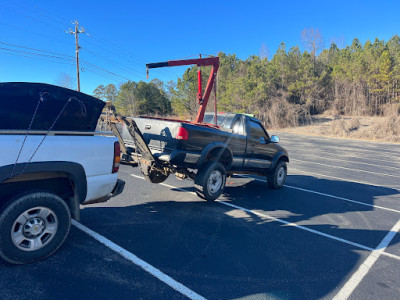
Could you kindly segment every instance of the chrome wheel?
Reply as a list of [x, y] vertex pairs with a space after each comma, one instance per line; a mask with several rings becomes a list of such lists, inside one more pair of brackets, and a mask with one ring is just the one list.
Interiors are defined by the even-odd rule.
[[214, 170], [211, 174], [209, 178], [208, 177], [207, 186], [208, 192], [211, 194], [213, 194], [219, 191], [221, 188], [223, 181], [223, 177], [220, 171], [218, 170]]
[[56, 214], [51, 209], [44, 207], [34, 207], [20, 214], [14, 223], [11, 230], [11, 238], [15, 246], [20, 249], [26, 251], [33, 251], [38, 250], [44, 247], [53, 239], [57, 232], [58, 226], [58, 220]]

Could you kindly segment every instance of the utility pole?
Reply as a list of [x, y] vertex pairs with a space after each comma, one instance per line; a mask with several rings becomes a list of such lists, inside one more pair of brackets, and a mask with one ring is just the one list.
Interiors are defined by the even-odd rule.
[[75, 35], [76, 49], [76, 61], [77, 79], [77, 91], [80, 91], [80, 81], [79, 62], [79, 51], [80, 47], [78, 41], [79, 40], [78, 35], [85, 32], [85, 29], [81, 26], [79, 29], [79, 22], [76, 20], [75, 20], [71, 23], [76, 26], [74, 31], [71, 29], [70, 29], [66, 32], [72, 34], [70, 35]]

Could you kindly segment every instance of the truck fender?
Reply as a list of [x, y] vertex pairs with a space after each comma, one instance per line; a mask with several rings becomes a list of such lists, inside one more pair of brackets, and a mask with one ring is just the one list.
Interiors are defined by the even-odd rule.
[[221, 142], [214, 142], [209, 144], [202, 150], [201, 155], [197, 163], [197, 168], [200, 168], [207, 160], [208, 155], [213, 152], [220, 153], [217, 155], [224, 155], [224, 152], [228, 157], [228, 162], [226, 166], [225, 164], [225, 167], [228, 171], [230, 168], [232, 163], [232, 159], [233, 155], [231, 149], [225, 144]]
[[[79, 205], [85, 200], [87, 193], [87, 183], [85, 170], [82, 165], [74, 162], [55, 161], [53, 162], [34, 162], [26, 164], [27, 163], [17, 163], [14, 168], [14, 164], [0, 167], [0, 184], [10, 182], [32, 180], [37, 174], [44, 173], [54, 172], [66, 174], [67, 176], [72, 182], [74, 186], [74, 197], [69, 199], [65, 199], [71, 211], [71, 214], [74, 219], [79, 219]], [[12, 171], [14, 176], [10, 178]], [[23, 174], [19, 174], [22, 172], [23, 170]]]
[[284, 151], [279, 151], [272, 160], [271, 165], [271, 166], [270, 170], [274, 170], [277, 163], [281, 160], [288, 162], [289, 162], [289, 159], [287, 153]]

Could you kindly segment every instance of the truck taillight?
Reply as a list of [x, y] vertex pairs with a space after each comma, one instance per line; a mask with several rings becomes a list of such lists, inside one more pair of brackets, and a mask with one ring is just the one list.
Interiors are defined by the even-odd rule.
[[183, 127], [179, 127], [178, 130], [176, 137], [176, 139], [181, 140], [188, 140], [189, 135], [188, 131], [184, 128]]
[[114, 155], [113, 164], [112, 173], [117, 173], [119, 169], [120, 161], [120, 154], [121, 156], [120, 146], [119, 142], [115, 142], [114, 145]]

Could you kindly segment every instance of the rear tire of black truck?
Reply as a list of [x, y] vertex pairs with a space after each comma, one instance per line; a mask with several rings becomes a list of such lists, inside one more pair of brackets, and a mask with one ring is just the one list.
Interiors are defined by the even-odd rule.
[[210, 161], [200, 168], [195, 178], [195, 185], [197, 195], [202, 198], [208, 201], [213, 201], [219, 197], [222, 193], [225, 187], [226, 179], [226, 172], [225, 168], [220, 162]]
[[58, 196], [54, 194], [46, 192], [32, 192], [20, 195], [14, 198], [4, 207], [0, 213], [0, 257], [5, 261], [12, 264], [22, 264], [31, 262], [46, 258], [58, 250], [65, 240], [70, 230], [71, 216], [69, 209], [65, 201]]
[[281, 160], [271, 172], [267, 174], [267, 180], [269, 187], [274, 188], [272, 189], [277, 189], [281, 188], [284, 184], [287, 176], [287, 166], [286, 162]]

